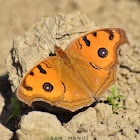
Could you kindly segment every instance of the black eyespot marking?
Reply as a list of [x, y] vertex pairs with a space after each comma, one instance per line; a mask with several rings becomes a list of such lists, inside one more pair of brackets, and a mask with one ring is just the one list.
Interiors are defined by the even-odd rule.
[[33, 89], [33, 88], [29, 86], [23, 88], [27, 89], [25, 90], [32, 91]]
[[32, 71], [28, 74], [33, 75], [34, 75], [34, 73]]
[[78, 45], [76, 41], [76, 43], [77, 49], [80, 50], [82, 49], [82, 44], [81, 46], [80, 42], [78, 38]]
[[101, 70], [102, 69], [95, 66], [95, 65], [90, 62], [90, 65], [95, 69]]
[[61, 82], [63, 86], [64, 94], [66, 92], [66, 88], [64, 83], [62, 82]]
[[108, 53], [107, 49], [103, 48], [100, 48], [98, 51], [98, 56], [104, 58], [108, 55]]
[[110, 40], [113, 40], [114, 36], [112, 32], [109, 37]]
[[52, 68], [54, 66], [52, 65], [47, 61], [43, 61], [45, 62], [41, 62], [46, 65], [47, 68]]
[[90, 41], [86, 38], [88, 37], [84, 36], [83, 39], [88, 47], [89, 45], [90, 47]]
[[93, 34], [93, 36], [97, 36], [97, 32], [91, 33]]
[[82, 49], [82, 45], [80, 44], [79, 46], [79, 42], [74, 43], [76, 44], [78, 50], [81, 50]]
[[26, 84], [26, 78], [23, 83], [23, 88], [24, 88], [28, 91], [32, 91], [34, 89]]
[[46, 71], [40, 66], [42, 65], [38, 65], [37, 68], [39, 69], [42, 74], [46, 74]]
[[43, 86], [44, 91], [49, 92], [51, 92], [53, 90], [53, 86], [49, 83], [44, 83]]

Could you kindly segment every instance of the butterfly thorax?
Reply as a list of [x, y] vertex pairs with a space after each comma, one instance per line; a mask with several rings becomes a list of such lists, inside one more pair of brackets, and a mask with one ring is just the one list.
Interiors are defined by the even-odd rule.
[[56, 57], [57, 56], [63, 61], [65, 65], [70, 65], [71, 63], [71, 61], [67, 54], [65, 53], [63, 49], [60, 48], [62, 47], [55, 46], [54, 51], [56, 53]]

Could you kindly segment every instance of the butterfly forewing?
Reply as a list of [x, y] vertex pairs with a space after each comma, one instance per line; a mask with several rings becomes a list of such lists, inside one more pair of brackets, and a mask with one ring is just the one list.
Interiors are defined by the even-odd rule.
[[57, 60], [56, 56], [52, 56], [54, 57], [49, 57], [36, 64], [34, 67], [29, 70], [22, 80], [17, 92], [17, 94], [18, 98], [30, 106], [31, 106], [32, 102], [41, 100], [49, 103], [52, 104], [57, 101], [62, 99], [64, 95], [63, 88], [61, 81], [61, 72], [58, 67], [57, 65], [59, 65], [59, 61]]

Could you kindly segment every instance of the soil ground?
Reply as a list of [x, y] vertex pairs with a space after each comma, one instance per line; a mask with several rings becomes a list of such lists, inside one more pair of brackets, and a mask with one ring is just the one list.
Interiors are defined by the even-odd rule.
[[[127, 84], [119, 85], [118, 88], [122, 91], [128, 91], [132, 90], [134, 94], [132, 97], [136, 99], [130, 110], [136, 110], [140, 105], [140, 97], [139, 99], [140, 91], [139, 85], [140, 83], [140, 31], [140, 2], [137, 0], [95, 0], [78, 0], [80, 1], [74, 0], [34, 0], [36, 1], [30, 0], [16, 0], [6, 1], [0, 0], [0, 10], [1, 8], [0, 16], [1, 20], [0, 21], [0, 27], [1, 31], [0, 38], [0, 50], [1, 48], [0, 55], [0, 94], [4, 99], [5, 104], [1, 114], [0, 121], [3, 125], [14, 132], [16, 128], [13, 121], [9, 124], [5, 125], [4, 123], [10, 113], [11, 108], [10, 103], [10, 99], [13, 95], [10, 89], [10, 85], [8, 81], [8, 77], [5, 65], [5, 60], [12, 46], [13, 41], [15, 37], [22, 34], [28, 30], [34, 23], [43, 17], [52, 15], [57, 12], [65, 14], [69, 14], [75, 11], [81, 11], [86, 14], [89, 19], [94, 21], [95, 24], [100, 27], [119, 27], [125, 29], [127, 33], [129, 40], [131, 44], [130, 48], [126, 49], [125, 50], [128, 56], [126, 60], [128, 60], [125, 64], [122, 60], [122, 69], [125, 67], [126, 71], [121, 72], [121, 76], [120, 78], [118, 74], [118, 79], [124, 77], [127, 79]], [[126, 74], [128, 70], [131, 73]]]

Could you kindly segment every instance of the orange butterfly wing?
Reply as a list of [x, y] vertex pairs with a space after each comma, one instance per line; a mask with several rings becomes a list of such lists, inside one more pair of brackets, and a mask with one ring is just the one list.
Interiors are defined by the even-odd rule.
[[[57, 101], [62, 99], [63, 97], [63, 90], [61, 84], [60, 76], [59, 72], [60, 73], [59, 69], [56, 69], [55, 64], [57, 64], [59, 65], [57, 60], [55, 56], [53, 57], [49, 57], [46, 59], [44, 59], [38, 63], [32, 68], [31, 68], [23, 78], [17, 91], [17, 97], [22, 101], [31, 106], [32, 102], [37, 101], [46, 101], [46, 99], [48, 103], [53, 104]], [[55, 87], [53, 86], [54, 84], [55, 86]], [[49, 90], [50, 88], [50, 92]]]
[[87, 87], [91, 92], [92, 95], [97, 101], [99, 97], [104, 94], [104, 93], [109, 87], [115, 83], [116, 79], [116, 66], [118, 63], [118, 58], [117, 58], [119, 46], [125, 44], [125, 43], [129, 44], [126, 34], [124, 30], [119, 28], [103, 28], [105, 29], [101, 29], [90, 32], [84, 35], [83, 35], [69, 44], [65, 51], [70, 57], [71, 55], [71, 59], [74, 59], [75, 67], [80, 68], [81, 72], [81, 76], [82, 75]]
[[95, 101], [92, 97], [88, 92], [88, 88], [87, 90], [83, 83], [81, 83], [82, 78], [74, 68], [73, 66], [67, 66], [62, 60], [55, 56], [53, 56], [45, 59], [38, 63], [32, 68], [31, 68], [23, 78], [17, 91], [17, 97], [22, 101], [30, 106], [35, 101], [44, 101], [52, 105], [73, 111], [88, 105]]
[[128, 43], [128, 41], [124, 30], [115, 28], [111, 28], [109, 29], [102, 29], [91, 32], [84, 35], [75, 40], [69, 44], [65, 51], [60, 48], [55, 46], [56, 56], [50, 57], [47, 58], [38, 63], [30, 70], [27, 73], [23, 78], [19, 87], [17, 91], [17, 95], [20, 100], [31, 106], [32, 102], [37, 101], [44, 101], [50, 104], [72, 111], [76, 111], [76, 110], [89, 105], [95, 101], [97, 101], [100, 96], [115, 82], [116, 76], [117, 52], [118, 49], [121, 44]]
[[[129, 44], [126, 34], [124, 30], [119, 28], [105, 28], [97, 30], [85, 34], [71, 42], [67, 48], [66, 47], [66, 52], [68, 53], [74, 58], [84, 59], [84, 61], [88, 61], [97, 68], [111, 69], [114, 66], [119, 63], [118, 62], [117, 57], [119, 46], [124, 44], [127, 43]], [[107, 53], [107, 56], [102, 56], [100, 53], [104, 48], [104, 53]], [[100, 54], [100, 56], [98, 55]]]

